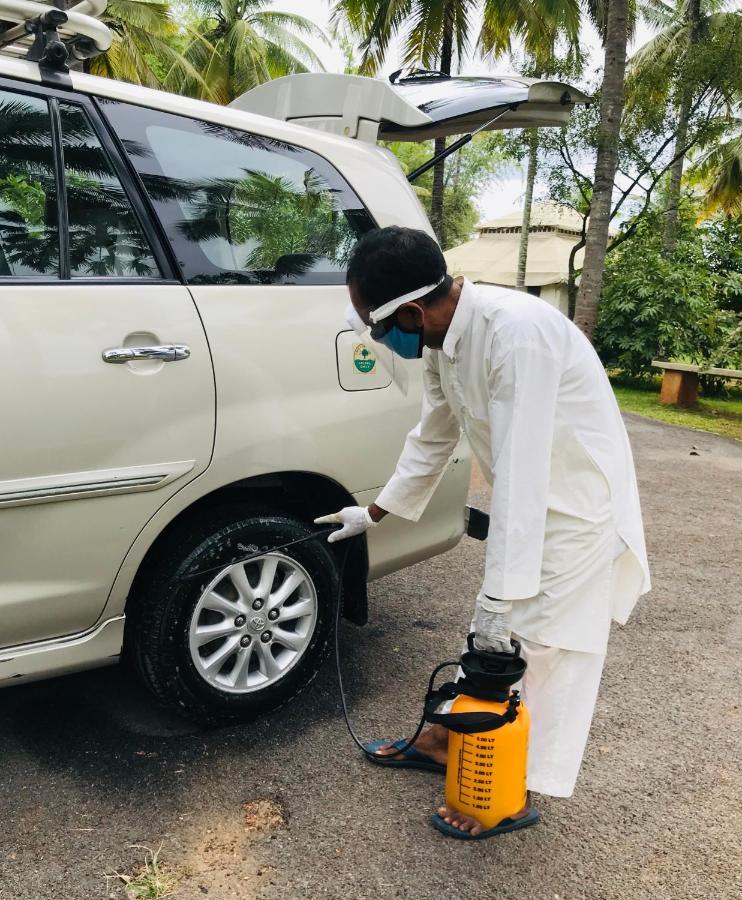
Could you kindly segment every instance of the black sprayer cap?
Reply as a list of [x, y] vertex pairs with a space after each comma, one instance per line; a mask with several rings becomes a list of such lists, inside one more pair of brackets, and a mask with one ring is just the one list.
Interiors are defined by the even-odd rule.
[[514, 652], [504, 653], [478, 650], [474, 645], [474, 633], [467, 636], [468, 651], [463, 654], [460, 662], [464, 675], [463, 687], [462, 693], [478, 697], [502, 702], [508, 699], [511, 686], [521, 680], [527, 668], [526, 662], [520, 655], [520, 643], [513, 640]]

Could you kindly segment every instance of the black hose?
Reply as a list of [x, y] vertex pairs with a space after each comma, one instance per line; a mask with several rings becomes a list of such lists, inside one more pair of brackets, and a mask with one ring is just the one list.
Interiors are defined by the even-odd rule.
[[[351, 738], [357, 746], [366, 756], [381, 759], [387, 759], [407, 753], [414, 745], [422, 732], [426, 721], [426, 717], [424, 709], [413, 736], [400, 748], [396, 749], [394, 753], [383, 753], [379, 751], [369, 751], [365, 743], [357, 735], [350, 720], [344, 686], [341, 664], [340, 635], [340, 627], [342, 615], [343, 579], [346, 564], [349, 556], [352, 539], [347, 539], [345, 549], [339, 553], [338, 568], [338, 589], [336, 601], [336, 609], [334, 639], [335, 662], [338, 685], [343, 715], [347, 729]], [[432, 692], [435, 680], [440, 671], [449, 666], [457, 666], [458, 662], [447, 661], [436, 666], [430, 677], [428, 685], [428, 694]]]

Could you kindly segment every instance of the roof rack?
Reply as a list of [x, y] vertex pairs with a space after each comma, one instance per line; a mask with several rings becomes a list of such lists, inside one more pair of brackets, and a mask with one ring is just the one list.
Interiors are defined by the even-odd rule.
[[38, 62], [41, 67], [61, 72], [68, 72], [68, 61], [81, 62], [108, 50], [112, 42], [112, 36], [108, 27], [97, 18], [105, 12], [108, 0], [83, 0], [68, 10], [61, 9], [54, 5], [36, 2], [32, 0], [0, 0], [0, 50], [3, 54]]

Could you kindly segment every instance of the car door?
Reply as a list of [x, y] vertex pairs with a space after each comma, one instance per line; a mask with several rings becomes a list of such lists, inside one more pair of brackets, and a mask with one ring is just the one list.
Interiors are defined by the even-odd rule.
[[142, 199], [136, 194], [89, 101], [72, 94], [0, 81], [0, 403], [2, 430], [0, 464], [0, 646], [6, 647], [86, 631], [99, 619], [118, 568], [138, 532], [166, 500], [207, 467], [213, 448], [215, 415], [213, 371], [205, 332], [188, 290], [178, 282], [159, 243]]
[[[384, 482], [395, 464], [397, 451], [419, 410], [419, 397], [402, 398], [374, 348], [361, 343], [344, 318], [349, 296], [344, 282], [348, 258], [358, 238], [376, 224], [357, 195], [328, 158], [292, 142], [208, 121], [101, 99], [101, 111], [128, 152], [177, 255], [207, 329], [213, 354], [218, 397], [217, 459], [236, 478], [273, 471], [312, 471], [331, 477], [351, 492], [373, 488]], [[358, 455], [358, 435], [363, 435], [365, 453]], [[368, 422], [383, 422], [383, 427], [368, 428]]]

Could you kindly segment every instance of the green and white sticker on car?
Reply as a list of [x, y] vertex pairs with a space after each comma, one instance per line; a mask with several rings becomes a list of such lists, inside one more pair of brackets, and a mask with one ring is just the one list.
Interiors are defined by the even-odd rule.
[[361, 374], [372, 374], [376, 365], [376, 357], [373, 351], [366, 345], [362, 343], [354, 344], [353, 351], [353, 358], [356, 371]]

